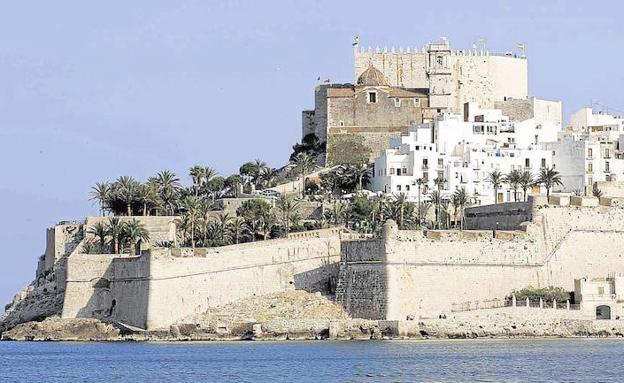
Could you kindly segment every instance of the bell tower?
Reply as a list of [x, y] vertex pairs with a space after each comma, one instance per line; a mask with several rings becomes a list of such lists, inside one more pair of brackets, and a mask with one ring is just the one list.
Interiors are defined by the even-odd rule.
[[448, 109], [451, 105], [451, 71], [450, 58], [451, 52], [447, 38], [442, 38], [442, 42], [438, 43], [429, 43], [427, 51], [427, 74], [429, 81], [429, 103], [431, 108]]

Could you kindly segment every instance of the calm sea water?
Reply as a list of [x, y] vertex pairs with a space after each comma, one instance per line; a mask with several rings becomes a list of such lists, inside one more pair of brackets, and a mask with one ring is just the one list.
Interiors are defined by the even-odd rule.
[[620, 382], [624, 381], [624, 340], [590, 339], [567, 339], [563, 340], [497, 340], [357, 342], [303, 342], [161, 343], [34, 343], [0, 342], [0, 381], [5, 382], [204, 382], [415, 382], [507, 382]]

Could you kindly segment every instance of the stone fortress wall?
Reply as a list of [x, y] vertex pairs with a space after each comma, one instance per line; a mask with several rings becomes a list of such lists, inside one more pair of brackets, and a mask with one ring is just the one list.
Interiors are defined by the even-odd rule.
[[[525, 225], [523, 231], [494, 231], [428, 232], [398, 230], [394, 223], [389, 222], [384, 229], [383, 237], [378, 240], [344, 242], [336, 297], [353, 316], [375, 319], [404, 320], [409, 317], [436, 316], [450, 312], [454, 303], [479, 302], [505, 298], [512, 290], [530, 286], [560, 286], [570, 291], [574, 290], [574, 279], [584, 277], [602, 277], [612, 272], [624, 272], [624, 208], [609, 206], [598, 206], [598, 199], [579, 197], [571, 202], [578, 206], [569, 206], [569, 199], [552, 200], [558, 205], [544, 203], [545, 197], [537, 197], [532, 200], [533, 206], [532, 221]], [[375, 300], [361, 299], [368, 289], [374, 290]]]
[[[40, 264], [37, 280], [8, 308], [9, 325], [60, 313], [66, 318], [91, 317], [110, 320], [145, 329], [165, 328], [181, 319], [245, 297], [293, 289], [332, 292], [354, 318], [394, 320], [432, 316], [451, 311], [454, 303], [483, 302], [503, 298], [513, 290], [529, 286], [560, 286], [573, 291], [574, 279], [584, 277], [603, 277], [613, 272], [624, 272], [624, 209], [617, 198], [598, 198], [551, 196], [551, 204], [545, 204], [545, 197], [531, 198], [531, 221], [521, 225], [522, 230], [407, 231], [399, 230], [391, 221], [385, 226], [382, 239], [366, 239], [337, 228], [291, 234], [288, 238], [207, 249], [144, 247], [140, 255], [84, 254], [80, 246], [90, 226], [102, 218], [89, 218], [83, 223], [63, 223], [48, 231], [48, 249]], [[173, 217], [138, 217], [161, 241], [171, 241]], [[49, 268], [43, 266], [53, 256], [56, 263]]]
[[[528, 67], [526, 58], [499, 54], [491, 54], [487, 51], [475, 50], [452, 50], [450, 56], [451, 81], [452, 87], [449, 92], [454, 96], [450, 108], [457, 113], [461, 113], [464, 102], [476, 101], [484, 108], [493, 108], [495, 102], [502, 101], [506, 98], [523, 99], [528, 98]], [[367, 49], [356, 46], [354, 50], [355, 67], [355, 80], [371, 63], [386, 76], [390, 86], [408, 88], [430, 88], [427, 72], [430, 67], [428, 55], [425, 48], [403, 49], [388, 48], [378, 49]]]
[[351, 235], [339, 229], [326, 229], [317, 231], [292, 234], [289, 238], [234, 245], [216, 248], [154, 248], [137, 256], [74, 254], [67, 260], [67, 284], [62, 313], [63, 318], [86, 317], [104, 318], [145, 329], [164, 328], [183, 318], [205, 311], [209, 308], [229, 303], [239, 298], [293, 289], [328, 292], [337, 272], [341, 237]]

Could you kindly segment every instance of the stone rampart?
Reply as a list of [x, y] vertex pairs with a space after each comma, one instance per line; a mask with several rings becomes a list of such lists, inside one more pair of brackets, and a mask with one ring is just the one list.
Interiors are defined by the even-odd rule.
[[[560, 286], [572, 291], [575, 278], [604, 276], [611, 272], [624, 272], [624, 209], [616, 207], [592, 206], [562, 206], [535, 204], [532, 221], [525, 225], [523, 232], [505, 232], [495, 237], [485, 234], [467, 235], [452, 232], [436, 235], [419, 231], [399, 231], [393, 223], [388, 223], [382, 239], [366, 242], [366, 247], [359, 241], [344, 243], [337, 297], [352, 315], [373, 319], [404, 320], [409, 317], [433, 316], [450, 311], [454, 302], [481, 301], [503, 298], [513, 290], [529, 286]], [[375, 304], [384, 310], [371, 311], [371, 305], [358, 294], [367, 292], [362, 286], [379, 286], [376, 296], [386, 299]], [[381, 275], [385, 285], [377, 283]]]
[[150, 329], [166, 327], [180, 319], [244, 297], [294, 289], [329, 292], [335, 283], [340, 250], [340, 231], [330, 229], [309, 233], [311, 236], [263, 241], [206, 249], [180, 249], [154, 248], [137, 257], [106, 255], [75, 254], [68, 258], [67, 277], [67, 288], [63, 309], [63, 318], [84, 317], [107, 318], [137, 327]]

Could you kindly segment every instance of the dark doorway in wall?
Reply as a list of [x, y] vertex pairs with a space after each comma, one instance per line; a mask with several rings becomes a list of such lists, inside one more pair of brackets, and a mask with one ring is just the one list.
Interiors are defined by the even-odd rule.
[[607, 320], [611, 319], [611, 310], [610, 306], [605, 305], [601, 305], [596, 307], [596, 319], [599, 320]]

